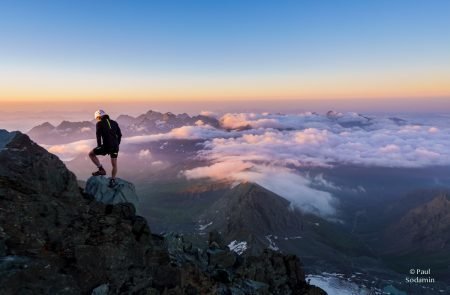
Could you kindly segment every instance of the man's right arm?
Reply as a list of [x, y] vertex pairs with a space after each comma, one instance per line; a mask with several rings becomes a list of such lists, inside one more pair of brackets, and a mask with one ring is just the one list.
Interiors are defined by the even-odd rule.
[[96, 135], [97, 143], [97, 147], [100, 147], [102, 145], [101, 138], [101, 125], [100, 123], [102, 122], [97, 122], [96, 127]]

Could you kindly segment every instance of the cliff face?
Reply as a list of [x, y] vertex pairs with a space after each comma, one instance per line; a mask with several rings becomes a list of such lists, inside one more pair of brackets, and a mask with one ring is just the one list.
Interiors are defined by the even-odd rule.
[[0, 294], [323, 294], [321, 290], [307, 284], [298, 257], [266, 251], [259, 257], [242, 258], [219, 243], [211, 240], [210, 247], [203, 249], [196, 248], [179, 236], [171, 235], [165, 238], [152, 233], [145, 219], [136, 215], [134, 206], [130, 203], [110, 204], [99, 203], [93, 196], [80, 191], [75, 177], [58, 158], [32, 142], [25, 134], [18, 133], [11, 135], [0, 152]]
[[441, 192], [431, 200], [412, 209], [405, 214], [397, 221], [390, 225], [386, 231], [384, 237], [386, 245], [385, 250], [386, 254], [393, 253], [398, 253], [405, 254], [418, 252], [427, 253], [435, 253], [445, 251], [450, 248], [450, 240], [449, 236], [450, 230], [450, 198], [448, 193]]

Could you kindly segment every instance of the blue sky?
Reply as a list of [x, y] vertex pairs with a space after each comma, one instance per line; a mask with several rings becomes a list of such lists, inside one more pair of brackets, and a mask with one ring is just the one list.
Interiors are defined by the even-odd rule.
[[[290, 88], [286, 93], [295, 93], [294, 84], [320, 84], [322, 77], [325, 85], [333, 85], [329, 81], [355, 77], [364, 81], [390, 75], [404, 79], [411, 73], [419, 81], [425, 71], [439, 79], [450, 77], [450, 1], [393, 1], [0, 1], [0, 64], [4, 65], [3, 74], [0, 68], [0, 77], [7, 77], [9, 72], [14, 73], [9, 84], [18, 85], [13, 77], [25, 75], [36, 76], [43, 71], [42, 79], [51, 80], [53, 76], [74, 75], [79, 84], [62, 83], [67, 91], [80, 85], [89, 86], [83, 79], [94, 80], [101, 76], [116, 75], [126, 77], [131, 81], [134, 77], [163, 78], [175, 85], [184, 78], [193, 79], [192, 85], [201, 85], [214, 79], [211, 95], [230, 84], [237, 89], [231, 93], [238, 93], [240, 82], [244, 93], [258, 93], [255, 85], [275, 82], [273, 93], [278, 89]], [[114, 84], [108, 77], [94, 87], [95, 92]], [[48, 82], [33, 78], [32, 85], [37, 85], [36, 92], [42, 91], [38, 86]], [[5, 94], [14, 95], [16, 86], [5, 87]], [[299, 96], [310, 93], [299, 89]], [[442, 87], [443, 81], [438, 80], [436, 87]], [[336, 96], [347, 92], [338, 90]], [[435, 92], [446, 94], [446, 89]], [[368, 97], [372, 88], [368, 87]], [[152, 90], [141, 88], [143, 92]]]

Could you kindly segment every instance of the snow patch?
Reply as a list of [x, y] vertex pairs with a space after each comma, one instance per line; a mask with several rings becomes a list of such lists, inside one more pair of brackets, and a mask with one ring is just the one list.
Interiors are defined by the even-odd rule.
[[278, 246], [276, 244], [272, 239], [272, 238], [276, 240], [277, 239], [279, 238], [276, 236], [271, 235], [268, 235], [264, 237], [269, 241], [269, 246], [267, 247], [271, 250], [275, 251], [279, 251], [280, 250]]
[[238, 254], [238, 255], [242, 255], [248, 248], [247, 242], [246, 241], [238, 242], [237, 240], [233, 240], [228, 246], [229, 249], [234, 252]]
[[300, 236], [294, 236], [292, 237], [285, 237], [284, 240], [291, 240], [302, 239], [302, 237]]
[[211, 222], [205, 225], [201, 225], [200, 223], [199, 227], [199, 231], [203, 231], [204, 230], [213, 224], [213, 222]]
[[310, 275], [306, 276], [306, 281], [313, 285], [314, 285], [324, 290], [327, 294], [334, 295], [351, 295], [355, 294], [364, 295], [375, 294], [370, 290], [364, 287], [360, 286], [353, 282], [346, 280], [340, 276], [336, 276], [328, 275]]

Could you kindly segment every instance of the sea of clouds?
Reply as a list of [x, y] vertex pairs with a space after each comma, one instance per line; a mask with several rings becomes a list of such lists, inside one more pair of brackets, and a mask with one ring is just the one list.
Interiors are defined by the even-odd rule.
[[[208, 178], [213, 179], [228, 179], [236, 182], [243, 181], [255, 182], [280, 195], [306, 210], [329, 216], [335, 214], [334, 198], [330, 192], [334, 185], [323, 179], [322, 183], [328, 183], [328, 189], [319, 190], [312, 185], [318, 181], [298, 171], [312, 167], [332, 167], [338, 165], [358, 165], [368, 167], [390, 167], [415, 168], [439, 165], [450, 165], [450, 130], [448, 116], [415, 116], [398, 118], [390, 116], [365, 116], [355, 113], [341, 113], [331, 112], [327, 115], [307, 112], [302, 114], [229, 113], [219, 117], [211, 112], [207, 114], [219, 118], [222, 128], [218, 129], [200, 122], [194, 126], [186, 126], [174, 129], [168, 133], [154, 134], [124, 138], [122, 148], [125, 152], [130, 145], [173, 139], [189, 139], [204, 140], [203, 147], [196, 157], [206, 161], [210, 164], [180, 172], [188, 179]], [[47, 146], [48, 150], [65, 159], [73, 157], [81, 152], [86, 153], [96, 143], [92, 141], [81, 141], [63, 145]], [[142, 150], [135, 157], [142, 157], [151, 151]]]

